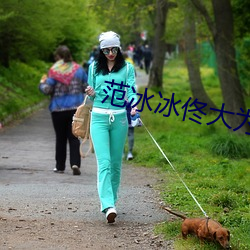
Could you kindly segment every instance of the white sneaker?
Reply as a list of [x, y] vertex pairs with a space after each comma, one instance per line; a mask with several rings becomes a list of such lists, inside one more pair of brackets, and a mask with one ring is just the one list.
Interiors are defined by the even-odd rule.
[[130, 152], [128, 152], [127, 156], [127, 160], [132, 160], [133, 158], [133, 154]]
[[57, 170], [57, 168], [55, 168], [52, 170], [56, 173], [64, 173], [64, 171], [62, 170]]
[[117, 217], [117, 213], [116, 209], [111, 207], [112, 208], [108, 208], [106, 212], [106, 216], [108, 223], [114, 223], [115, 221], [116, 215]]
[[77, 165], [73, 165], [72, 167], [73, 173], [73, 175], [81, 175], [81, 173], [80, 169]]

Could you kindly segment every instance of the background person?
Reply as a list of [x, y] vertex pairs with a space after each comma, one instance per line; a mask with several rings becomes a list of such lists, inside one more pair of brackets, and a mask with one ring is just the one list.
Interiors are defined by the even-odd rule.
[[67, 46], [59, 46], [55, 52], [55, 64], [50, 69], [47, 77], [42, 78], [39, 87], [42, 93], [51, 96], [49, 107], [51, 114], [54, 129], [56, 137], [56, 150], [55, 155], [56, 165], [53, 172], [60, 173], [64, 173], [66, 167], [67, 141], [69, 142], [70, 160], [70, 165], [73, 171], [73, 175], [81, 175], [80, 169], [81, 161], [79, 150], [80, 141], [72, 133], [71, 124], [72, 126], [72, 118], [77, 108], [84, 101], [84, 87], [87, 81], [87, 74], [80, 65], [73, 61], [70, 51]]
[[83, 68], [87, 70], [88, 73], [88, 68], [91, 63], [97, 59], [99, 53], [99, 49], [98, 46], [94, 46], [92, 49], [92, 51], [90, 53], [88, 61], [83, 63]]
[[150, 73], [149, 72], [150, 67], [151, 63], [151, 62], [153, 58], [152, 52], [148, 45], [146, 43], [143, 53], [144, 61], [144, 65], [146, 74]]
[[[89, 66], [88, 81], [89, 86], [86, 89], [86, 93], [90, 96], [93, 101], [93, 106], [91, 118], [90, 132], [94, 147], [97, 163], [98, 172], [97, 175], [97, 185], [101, 206], [101, 210], [106, 216], [108, 223], [113, 223], [117, 215], [116, 207], [115, 207], [118, 197], [118, 190], [120, 185], [122, 157], [128, 129], [128, 124], [125, 103], [125, 96], [129, 99], [127, 100], [136, 102], [137, 98], [136, 91], [133, 91], [132, 86], [135, 90], [135, 73], [133, 65], [125, 62], [124, 58], [121, 52], [120, 43], [120, 36], [112, 31], [102, 33], [99, 37], [100, 47], [100, 51], [98, 59]], [[121, 84], [122, 81], [130, 87], [120, 89], [120, 86], [109, 84], [113, 79], [115, 83]], [[123, 97], [119, 91], [126, 91], [127, 88], [127, 94]], [[112, 92], [116, 89], [116, 94], [112, 101]], [[111, 103], [113, 100], [113, 106]]]
[[[127, 141], [128, 139], [128, 151], [126, 159], [128, 160], [132, 160], [133, 159], [133, 155], [134, 139], [134, 128], [131, 124], [131, 104], [130, 106], [128, 102], [126, 104], [127, 115], [128, 123], [129, 126], [128, 127]], [[123, 52], [123, 54], [125, 61], [131, 63], [134, 67], [134, 61], [129, 57], [128, 56], [127, 52]], [[135, 77], [136, 75], [136, 68], [135, 70]], [[137, 91], [137, 85], [136, 87], [136, 93]], [[124, 156], [125, 154], [125, 149], [124, 151]], [[134, 113], [133, 115], [135, 115]]]
[[134, 132], [135, 126], [133, 125], [133, 121], [134, 121], [139, 118], [140, 118], [140, 114], [136, 110], [131, 108], [131, 104], [130, 106], [128, 102], [127, 101], [126, 107], [127, 113], [128, 125], [128, 138], [127, 136], [128, 142], [128, 147], [127, 160], [131, 160], [135, 157], [133, 155], [134, 141]]

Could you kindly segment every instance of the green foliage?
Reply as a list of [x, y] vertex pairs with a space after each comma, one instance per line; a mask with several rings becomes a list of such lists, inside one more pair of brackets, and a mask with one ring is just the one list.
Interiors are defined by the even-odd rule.
[[234, 18], [235, 28], [235, 33], [237, 38], [243, 38], [249, 35], [250, 17], [250, 15], [248, 11], [245, 11], [250, 8], [250, 2], [247, 0], [232, 0], [232, 6]]
[[95, 16], [92, 10], [87, 8], [89, 1], [84, 0], [76, 1], [65, 1], [61, 0], [53, 1], [36, 0], [34, 9], [34, 1], [30, 0], [23, 1], [7, 0], [0, 1], [0, 9], [3, 15], [0, 21], [0, 64], [8, 67], [9, 61], [17, 59], [26, 62], [30, 62], [34, 60], [41, 59], [48, 61], [56, 47], [60, 44], [65, 44], [71, 49], [74, 59], [82, 61], [84, 56], [87, 56], [93, 45], [96, 41], [96, 30], [91, 28], [96, 25]]
[[143, 0], [139, 1], [127, 0], [119, 1], [119, 5], [116, 0], [109, 1], [103, 0], [95, 0], [91, 2], [94, 10], [97, 15], [98, 23], [102, 24], [105, 30], [113, 30], [122, 36], [122, 45], [124, 49], [127, 44], [134, 42], [143, 42], [140, 37], [140, 33], [145, 30], [147, 30], [150, 41], [154, 37], [153, 26], [154, 17], [155, 13], [155, 1], [151, 0]]
[[250, 81], [249, 83], [250, 74], [250, 34], [243, 39], [240, 39], [237, 44], [237, 59], [239, 72], [241, 84], [242, 85], [244, 89], [246, 94], [249, 96], [250, 94]]
[[[211, 36], [207, 26], [202, 16], [195, 9], [191, 2], [192, 1], [181, 0], [177, 0], [179, 1], [173, 1], [177, 4], [177, 8], [170, 8], [168, 12], [167, 22], [165, 35], [165, 39], [168, 43], [177, 44], [182, 40], [183, 40], [185, 32], [185, 25], [184, 25], [186, 16], [189, 16], [195, 19], [196, 27], [196, 32], [197, 40], [200, 41], [206, 40], [210, 38]], [[209, 12], [212, 12], [212, 7], [210, 1], [206, 1], [202, 4], [205, 4]]]
[[38, 84], [42, 74], [47, 71], [49, 66], [43, 62], [39, 61], [33, 61], [32, 66], [22, 63], [13, 61], [10, 65], [10, 67], [8, 70], [4, 67], [0, 67], [0, 121], [3, 122], [8, 116], [13, 115], [18, 117], [22, 111], [28, 108], [32, 107], [40, 102], [45, 99], [43, 95], [39, 92], [38, 88]]
[[165, 39], [168, 43], [173, 44], [175, 44], [182, 39], [184, 30], [184, 15], [181, 2], [177, 3], [179, 4], [177, 8], [171, 8], [168, 12], [168, 14], [166, 26]]

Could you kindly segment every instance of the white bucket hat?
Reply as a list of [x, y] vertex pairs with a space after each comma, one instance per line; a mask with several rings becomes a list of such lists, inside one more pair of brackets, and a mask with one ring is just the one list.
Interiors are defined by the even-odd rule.
[[104, 32], [99, 35], [100, 49], [102, 49], [110, 47], [119, 47], [120, 49], [120, 36], [116, 33], [112, 31], [107, 31], [109, 32]]

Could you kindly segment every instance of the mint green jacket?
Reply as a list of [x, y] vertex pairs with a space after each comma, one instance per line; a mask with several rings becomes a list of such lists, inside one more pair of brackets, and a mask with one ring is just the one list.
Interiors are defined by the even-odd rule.
[[[96, 94], [94, 98], [90, 98], [93, 100], [93, 107], [118, 110], [119, 109], [126, 109], [126, 104], [125, 100], [131, 101], [134, 97], [134, 99], [131, 104], [136, 103], [137, 101], [135, 77], [135, 73], [134, 66], [130, 63], [126, 62], [125, 66], [117, 72], [111, 72], [107, 75], [97, 74], [95, 72], [95, 61], [89, 66], [88, 77], [88, 84], [94, 88]], [[129, 87], [120, 86], [122, 82]], [[112, 84], [110, 84], [113, 82], [120, 85]], [[132, 88], [132, 87], [134, 87], [134, 92]], [[125, 91], [127, 93], [124, 95]], [[110, 82], [108, 83], [104, 81]]]

